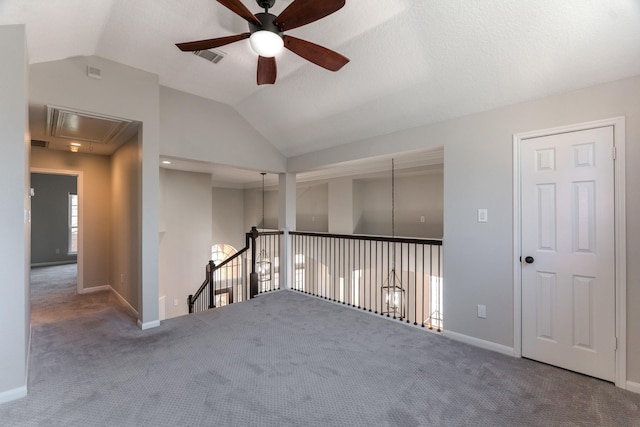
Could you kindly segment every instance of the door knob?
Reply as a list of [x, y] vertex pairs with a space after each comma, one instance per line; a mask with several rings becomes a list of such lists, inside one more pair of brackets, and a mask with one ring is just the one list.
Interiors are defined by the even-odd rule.
[[528, 256], [525, 258], [525, 262], [529, 264], [530, 264], [534, 262], [534, 258], [532, 256]]

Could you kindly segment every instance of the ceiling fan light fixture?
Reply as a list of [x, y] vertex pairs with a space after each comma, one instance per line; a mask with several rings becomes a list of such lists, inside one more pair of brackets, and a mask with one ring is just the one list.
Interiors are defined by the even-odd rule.
[[265, 57], [273, 57], [279, 54], [284, 49], [284, 42], [281, 36], [273, 32], [266, 30], [260, 30], [252, 33], [250, 37], [250, 45], [253, 51], [260, 56]]

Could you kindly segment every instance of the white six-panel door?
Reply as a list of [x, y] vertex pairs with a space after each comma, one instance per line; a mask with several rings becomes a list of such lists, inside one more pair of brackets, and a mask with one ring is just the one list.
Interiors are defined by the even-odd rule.
[[610, 381], [615, 379], [615, 291], [613, 126], [522, 140], [520, 153], [521, 187], [522, 320], [522, 356]]

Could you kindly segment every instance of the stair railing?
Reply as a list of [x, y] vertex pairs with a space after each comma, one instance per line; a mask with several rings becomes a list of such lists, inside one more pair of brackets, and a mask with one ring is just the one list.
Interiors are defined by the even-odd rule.
[[[216, 265], [213, 260], [210, 260], [205, 269], [205, 280], [194, 294], [188, 296], [187, 300], [189, 313], [193, 313], [197, 303], [199, 303], [201, 309], [210, 309], [216, 307], [216, 292], [221, 290], [216, 290], [216, 273], [221, 272], [223, 268], [227, 269], [231, 268], [235, 273], [236, 279], [241, 271], [242, 288], [246, 289], [245, 266], [245, 262], [241, 262], [246, 259], [246, 254], [251, 248], [253, 254], [255, 251], [255, 242], [258, 232], [256, 227], [252, 227], [251, 232], [246, 233], [245, 243], [245, 247], [227, 259]], [[250, 290], [248, 297], [251, 298], [256, 294]], [[200, 301], [203, 294], [208, 301]], [[233, 302], [233, 292], [231, 294], [229, 303]], [[255, 274], [255, 267], [252, 267], [252, 275]], [[251, 259], [256, 259], [254, 254]], [[256, 290], [257, 288], [257, 279], [256, 281]]]

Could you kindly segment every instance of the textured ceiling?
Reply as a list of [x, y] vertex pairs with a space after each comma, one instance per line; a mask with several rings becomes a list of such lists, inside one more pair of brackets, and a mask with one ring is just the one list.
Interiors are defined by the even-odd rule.
[[[220, 48], [227, 55], [217, 66], [189, 53], [180, 52], [173, 43], [230, 35], [247, 31], [246, 22], [213, 0], [0, 0], [0, 24], [26, 23], [30, 62], [36, 63], [83, 55], [95, 55], [158, 74], [161, 84], [231, 105], [288, 157], [374, 136], [600, 83], [640, 74], [640, 0], [544, 0], [528, 1], [502, 0], [347, 0], [346, 7], [326, 18], [288, 33], [312, 41], [342, 53], [352, 60], [339, 73], [332, 73], [307, 62], [286, 50], [278, 57], [278, 80], [275, 86], [255, 86], [256, 59], [246, 40]], [[272, 12], [278, 15], [292, 0], [278, 0]], [[254, 13], [260, 11], [254, 0], [243, 0]]]

